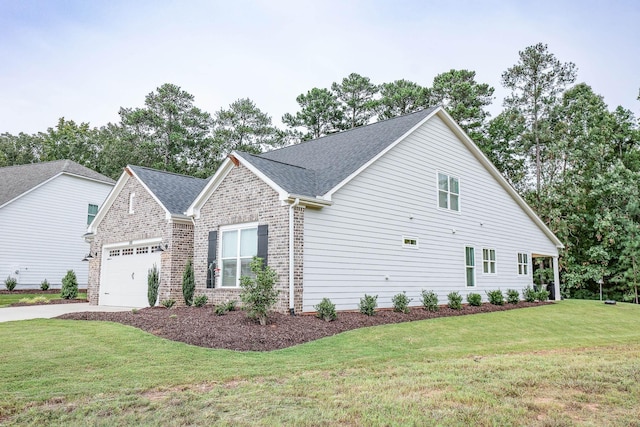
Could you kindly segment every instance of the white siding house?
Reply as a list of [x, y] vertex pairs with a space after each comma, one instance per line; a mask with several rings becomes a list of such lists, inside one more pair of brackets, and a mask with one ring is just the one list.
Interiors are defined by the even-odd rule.
[[2, 184], [0, 191], [0, 286], [4, 286], [4, 280], [9, 276], [17, 279], [19, 288], [37, 288], [44, 279], [57, 288], [68, 269], [74, 270], [80, 286], [87, 286], [88, 263], [81, 261], [89, 252], [89, 245], [82, 239], [88, 223], [93, 217], [113, 186], [113, 180], [68, 160], [0, 168], [0, 180]]

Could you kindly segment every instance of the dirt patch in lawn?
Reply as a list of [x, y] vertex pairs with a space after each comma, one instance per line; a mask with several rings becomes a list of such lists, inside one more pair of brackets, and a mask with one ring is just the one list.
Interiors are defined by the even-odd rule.
[[30, 306], [39, 305], [63, 304], [80, 303], [86, 303], [89, 301], [85, 299], [50, 299], [52, 300], [33, 302], [27, 303], [19, 302], [13, 303], [9, 306], [12, 307]]
[[267, 326], [261, 326], [247, 317], [245, 312], [233, 311], [221, 316], [216, 315], [211, 306], [198, 307], [176, 307], [169, 309], [161, 307], [148, 308], [127, 312], [87, 312], [64, 314], [57, 319], [108, 321], [120, 323], [138, 328], [163, 338], [203, 347], [244, 351], [267, 351], [284, 348], [330, 336], [346, 331], [364, 327], [444, 317], [484, 313], [545, 305], [550, 303], [533, 303], [521, 302], [517, 305], [509, 304], [497, 306], [486, 303], [478, 307], [464, 305], [462, 310], [453, 310], [443, 305], [438, 312], [430, 312], [422, 308], [413, 308], [409, 314], [398, 313], [391, 311], [378, 311], [374, 317], [352, 312], [340, 312], [336, 321], [326, 322], [310, 315], [294, 316], [272, 313]]

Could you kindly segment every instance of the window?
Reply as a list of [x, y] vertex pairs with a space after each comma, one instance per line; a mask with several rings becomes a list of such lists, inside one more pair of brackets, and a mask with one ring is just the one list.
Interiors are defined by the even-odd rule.
[[417, 237], [411, 237], [403, 236], [403, 247], [408, 248], [413, 248], [417, 249], [418, 247], [418, 241]]
[[459, 211], [459, 179], [442, 173], [438, 173], [438, 207], [454, 211]]
[[483, 274], [496, 274], [496, 254], [494, 249], [483, 249]]
[[471, 287], [475, 286], [475, 255], [473, 247], [465, 247], [465, 254], [466, 276], [466, 286]]
[[143, 247], [140, 247], [136, 248], [136, 255], [145, 254], [147, 254], [149, 251], [149, 247], [147, 246]]
[[222, 230], [221, 246], [222, 276], [221, 287], [238, 287], [240, 277], [253, 275], [250, 269], [250, 264], [254, 256], [257, 255], [258, 242], [257, 225], [248, 225], [246, 226], [240, 226], [233, 229]]
[[132, 192], [129, 197], [129, 214], [133, 214], [134, 212], [134, 206], [135, 194], [136, 193]]
[[98, 205], [89, 204], [88, 207], [87, 221], [87, 225], [90, 225], [91, 223], [94, 219], [98, 211]]
[[111, 257], [118, 256], [120, 255], [120, 251], [119, 249], [109, 250], [109, 256]]
[[518, 274], [521, 275], [528, 275], [528, 254], [526, 253], [518, 253]]
[[126, 249], [122, 249], [122, 255], [124, 256], [129, 255], [133, 255], [134, 253], [134, 252], [133, 248], [124, 248]]

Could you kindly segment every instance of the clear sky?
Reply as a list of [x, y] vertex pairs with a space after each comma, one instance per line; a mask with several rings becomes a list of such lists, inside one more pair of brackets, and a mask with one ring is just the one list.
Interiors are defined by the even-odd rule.
[[331, 0], [227, 0], [223, 1], [113, 0], [0, 0], [0, 133], [34, 133], [55, 126], [59, 117], [98, 126], [119, 121], [118, 108], [143, 106], [145, 96], [164, 83], [173, 83], [195, 96], [195, 105], [213, 114], [239, 98], [249, 97], [280, 126], [282, 114], [297, 111], [296, 96], [315, 87], [328, 87], [354, 71], [370, 78], [376, 84], [404, 78], [429, 87], [437, 74], [453, 69], [476, 70], [476, 80], [496, 87], [493, 116], [500, 112], [505, 91], [500, 84], [501, 73], [518, 62], [518, 51], [539, 42], [546, 43], [559, 60], [574, 62], [578, 68], [578, 81], [590, 84], [612, 109], [621, 104], [640, 116], [640, 101], [636, 100], [640, 86], [640, 0], [531, 1]]

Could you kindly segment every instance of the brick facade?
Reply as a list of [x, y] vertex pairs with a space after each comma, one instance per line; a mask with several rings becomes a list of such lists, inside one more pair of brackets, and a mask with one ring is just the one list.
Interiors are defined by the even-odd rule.
[[[207, 268], [208, 237], [209, 231], [218, 230], [222, 226], [256, 222], [260, 225], [268, 225], [268, 265], [278, 273], [277, 288], [280, 292], [275, 308], [278, 312], [288, 313], [289, 307], [289, 205], [281, 203], [275, 191], [245, 167], [241, 165], [232, 169], [201, 208], [199, 217], [196, 221], [194, 231], [194, 265], [196, 285], [196, 294], [206, 294], [211, 302], [216, 304], [230, 300], [239, 300], [240, 289], [206, 288]], [[302, 273], [304, 210], [303, 206], [294, 208], [295, 264], [294, 278], [295, 298], [294, 305], [296, 313], [302, 312]], [[217, 259], [220, 259], [219, 245]], [[218, 276], [215, 285], [219, 286]]]

